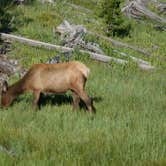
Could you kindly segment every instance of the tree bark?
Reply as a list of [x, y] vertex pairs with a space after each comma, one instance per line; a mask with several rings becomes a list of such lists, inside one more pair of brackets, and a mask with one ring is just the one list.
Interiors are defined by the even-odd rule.
[[[71, 52], [75, 50], [72, 48], [60, 46], [47, 43], [30, 39], [24, 38], [25, 37], [20, 37], [13, 35], [2, 33], [1, 32], [1, 37], [4, 39], [8, 39], [10, 40], [19, 42], [30, 45], [30, 46], [41, 47], [48, 49], [51, 49], [65, 52], [67, 51]], [[95, 60], [103, 62], [108, 63], [111, 61], [114, 61], [115, 63], [122, 64], [127, 64], [128, 62], [129, 61], [125, 60], [109, 56], [108, 56], [101, 54], [95, 53], [88, 51], [82, 50], [78, 50], [82, 53], [85, 53], [90, 55], [90, 58]], [[147, 70], [150, 69], [154, 69], [154, 67], [149, 64], [139, 62], [138, 65], [141, 69]]]
[[126, 7], [122, 8], [122, 12], [126, 14], [129, 17], [136, 18], [134, 19], [139, 19], [144, 16], [151, 19], [152, 20], [156, 21], [157, 22], [166, 24], [166, 19], [161, 17], [153, 12], [147, 9], [144, 4], [139, 1], [141, 0], [132, 0], [134, 1], [130, 1], [127, 5]]
[[112, 45], [117, 47], [128, 48], [138, 52], [144, 55], [149, 56], [151, 55], [146, 51], [146, 50], [142, 48], [138, 48], [138, 47], [127, 44], [113, 39], [110, 37], [108, 37], [94, 33], [95, 32], [88, 31], [87, 33], [91, 34], [92, 35], [96, 36], [109, 42], [113, 44]]

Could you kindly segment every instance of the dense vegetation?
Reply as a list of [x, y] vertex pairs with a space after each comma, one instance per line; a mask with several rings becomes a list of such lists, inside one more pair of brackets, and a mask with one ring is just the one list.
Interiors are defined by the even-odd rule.
[[[31, 107], [32, 94], [25, 94], [19, 97], [9, 109], [0, 111], [0, 164], [5, 166], [10, 165], [68, 165], [126, 165], [166, 165], [166, 95], [165, 90], [166, 86], [166, 68], [165, 57], [166, 49], [165, 45], [166, 41], [166, 32], [161, 32], [157, 31], [153, 28], [154, 22], [139, 22], [132, 20], [131, 23], [132, 28], [129, 36], [122, 38], [114, 37], [118, 40], [147, 49], [151, 53], [151, 57], [146, 57], [131, 50], [115, 48], [109, 43], [94, 36], [89, 35], [85, 36], [85, 40], [97, 42], [103, 49], [107, 55], [118, 57], [121, 55], [113, 51], [114, 49], [150, 61], [156, 68], [156, 70], [150, 71], [142, 71], [132, 62], [123, 66], [112, 63], [108, 64], [101, 63], [90, 60], [87, 55], [81, 54], [77, 51], [74, 52], [72, 59], [78, 60], [83, 62], [92, 70], [86, 86], [89, 95], [94, 98], [94, 104], [97, 111], [96, 115], [90, 115], [84, 112], [83, 105], [77, 112], [73, 112], [71, 104], [72, 100], [69, 93], [63, 96], [59, 96], [49, 95], [42, 98], [42, 106], [40, 111], [34, 112]], [[53, 5], [35, 2], [10, 8], [8, 12], [12, 13], [16, 17], [15, 22], [16, 28], [12, 33], [39, 40], [52, 43], [61, 44], [60, 37], [53, 33], [53, 29], [57, 26], [65, 19], [72, 23], [85, 25], [87, 29], [97, 33], [105, 35], [106, 24], [104, 18], [100, 17], [100, 1], [94, 0], [73, 0], [71, 1], [58, 1]], [[34, 48], [18, 43], [12, 43], [12, 51], [8, 53], [10, 57], [19, 59], [22, 66], [29, 67], [34, 63], [45, 62], [50, 58], [58, 54], [63, 58], [63, 54], [57, 51], [51, 51], [38, 48]], [[82, 8], [75, 9], [66, 2], [71, 2], [81, 6]], [[10, 84], [19, 79], [17, 74], [10, 79]], [[91, 12], [84, 11], [85, 8], [90, 10]], [[156, 45], [157, 49], [153, 49]], [[4, 147], [8, 152], [4, 151]]]
[[129, 35], [130, 29], [131, 29], [131, 25], [130, 25], [129, 21], [125, 21], [128, 19], [124, 17], [121, 11], [121, 6], [120, 8], [121, 0], [105, 0], [102, 2], [101, 9], [101, 17], [104, 17], [107, 27], [107, 35], [110, 36], [119, 36], [121, 37]]

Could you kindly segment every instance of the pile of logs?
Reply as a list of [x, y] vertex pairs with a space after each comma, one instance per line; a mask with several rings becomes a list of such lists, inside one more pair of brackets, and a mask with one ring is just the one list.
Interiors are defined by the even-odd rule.
[[6, 53], [9, 51], [10, 51], [11, 47], [10, 49], [11, 46], [10, 42], [4, 42], [2, 46], [0, 48], [0, 93], [1, 91], [2, 83], [7, 80], [8, 80], [10, 76], [17, 72], [19, 72], [20, 76], [23, 72], [23, 70], [19, 65], [19, 64], [17, 60], [11, 59], [8, 57]]
[[56, 28], [55, 32], [60, 34], [61, 35], [61, 39], [63, 42], [65, 47], [75, 48], [76, 46], [80, 46], [82, 49], [90, 51], [96, 53], [100, 54], [104, 54], [103, 50], [101, 49], [97, 43], [87, 42], [84, 41], [84, 37], [87, 32], [86, 28], [82, 25], [75, 25], [71, 24], [67, 21], [66, 20]]
[[[99, 61], [103, 62], [108, 63], [113, 60], [115, 63], [122, 64], [127, 64], [128, 60], [117, 58], [110, 55], [109, 56], [105, 55], [104, 51], [101, 49], [97, 43], [86, 42], [83, 40], [84, 36], [87, 32], [86, 28], [81, 25], [72, 25], [66, 21], [64, 21], [61, 25], [56, 28], [55, 32], [57, 32], [61, 34], [62, 39], [64, 43], [64, 46], [56, 45], [26, 38], [9, 34], [1, 33], [1, 35], [2, 39], [6, 39], [12, 41], [16, 41], [22, 43], [27, 44], [34, 47], [40, 47], [52, 50], [57, 50], [63, 52], [66, 60], [69, 60], [76, 46], [82, 47], [78, 51], [84, 54], [89, 54], [90, 58]], [[154, 69], [154, 66], [153, 66], [148, 62], [135, 57], [124, 53], [120, 53], [120, 55], [126, 55], [122, 57], [127, 57], [133, 61], [138, 64], [138, 67], [144, 70], [149, 70]], [[105, 40], [121, 47], [125, 47], [133, 49], [141, 53], [140, 49], [134, 47], [130, 47], [126, 44], [101, 36], [97, 36]], [[52, 59], [45, 63], [56, 63], [60, 62], [60, 57], [57, 56]], [[94, 35], [94, 33], [90, 32], [87, 33], [89, 34]], [[142, 53], [145, 54], [144, 50]]]
[[[87, 42], [84, 41], [84, 37], [87, 33], [93, 35], [95, 35], [91, 32], [88, 32], [84, 26], [80, 25], [73, 25], [69, 23], [69, 22], [65, 20], [63, 23], [58, 26], [54, 32], [59, 33], [63, 42], [65, 47], [73, 48], [76, 46], [80, 46], [82, 50], [79, 51], [83, 53], [88, 53], [92, 59], [98, 60], [104, 62], [108, 62], [112, 60], [117, 63], [121, 64], [125, 64], [129, 62], [126, 60], [113, 57], [105, 55], [104, 51], [103, 51], [97, 43]], [[132, 61], [136, 62], [141, 69], [146, 70], [154, 69], [154, 67], [150, 65], [150, 63], [141, 59], [134, 57], [125, 53], [120, 53], [116, 50], [115, 52], [121, 55], [121, 56], [130, 58]], [[117, 43], [124, 46], [125, 45], [121, 43], [110, 39], [112, 43]], [[138, 51], [141, 49], [135, 48], [134, 49]], [[145, 53], [142, 49], [142, 53], [144, 53], [145, 55]], [[103, 39], [107, 40], [109, 39], [105, 38]], [[100, 36], [98, 36], [102, 38], [104, 37]]]

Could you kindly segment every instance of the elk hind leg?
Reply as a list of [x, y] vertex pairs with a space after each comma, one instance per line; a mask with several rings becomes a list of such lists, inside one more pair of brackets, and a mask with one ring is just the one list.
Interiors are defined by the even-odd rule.
[[73, 95], [73, 110], [77, 110], [79, 106], [80, 99], [79, 95], [76, 95], [78, 94], [73, 91], [72, 93]]

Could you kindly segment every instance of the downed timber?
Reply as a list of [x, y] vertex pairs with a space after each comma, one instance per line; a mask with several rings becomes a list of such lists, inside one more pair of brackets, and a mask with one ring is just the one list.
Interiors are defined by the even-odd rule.
[[113, 44], [112, 45], [117, 47], [128, 48], [138, 52], [144, 55], [150, 56], [150, 54], [145, 50], [141, 48], [139, 48], [135, 46], [129, 45], [125, 43], [115, 40], [110, 37], [107, 37], [103, 35], [100, 35], [90, 31], [88, 31], [86, 32], [92, 35], [96, 36], [109, 42]]
[[[8, 39], [10, 40], [19, 42], [30, 45], [31, 46], [37, 47], [41, 47], [52, 50], [59, 50], [57, 51], [67, 52], [65, 51], [71, 52], [75, 50], [72, 48], [60, 46], [48, 43], [43, 42], [30, 39], [24, 38], [25, 37], [20, 37], [13, 35], [9, 34], [1, 33], [1, 37], [4, 39]], [[115, 63], [122, 64], [127, 64], [128, 62], [129, 61], [125, 60], [109, 56], [108, 56], [101, 54], [95, 53], [88, 51], [83, 50], [79, 50], [81, 53], [85, 53], [90, 55], [90, 58], [95, 60], [103, 62], [108, 63], [111, 61], [114, 61]], [[138, 63], [138, 65], [141, 69], [146, 70], [155, 68], [148, 64], [144, 64]]]
[[[83, 43], [83, 41], [82, 37], [87, 33], [91, 35], [96, 36], [111, 43], [113, 46], [127, 48], [131, 49], [145, 55], [150, 55], [147, 51], [141, 48], [140, 48], [120, 42], [113, 39], [112, 38], [97, 34], [93, 32], [89, 31], [87, 31], [85, 27], [81, 25], [74, 25], [70, 24], [67, 20], [64, 20], [62, 24], [61, 24], [57, 27], [56, 28], [55, 32], [59, 33], [63, 36], [64, 36], [63, 34], [69, 33], [69, 37], [65, 37], [65, 42], [67, 47], [71, 47], [70, 46], [79, 44], [85, 48], [86, 46], [86, 48], [90, 46], [90, 47], [94, 47], [87, 44]], [[97, 51], [96, 53], [101, 53], [101, 49], [99, 52]]]
[[71, 6], [71, 7], [80, 11], [82, 10], [83, 12], [90, 13], [94, 13], [92, 11], [82, 6], [77, 5], [72, 3], [67, 3], [67, 5]]
[[36, 47], [40, 47], [52, 50], [67, 51], [73, 51], [73, 49], [66, 47], [56, 45], [52, 44], [39, 41], [26, 38], [14, 35], [4, 33], [0, 33], [0, 37], [3, 39], [8, 39], [12, 41], [16, 41], [24, 44], [28, 44], [28, 45]]
[[81, 48], [82, 49], [87, 50], [91, 52], [94, 52], [100, 54], [104, 54], [103, 50], [100, 47], [97, 43], [93, 42], [88, 42], [84, 40], [84, 36], [86, 35], [87, 31], [85, 27], [86, 26], [81, 25], [77, 25], [71, 24], [66, 20], [64, 20], [58, 27], [57, 25], [55, 32], [61, 35], [61, 39], [66, 47], [74, 48], [76, 46], [80, 46]]
[[140, 3], [140, 0], [131, 0], [133, 1], [129, 1], [129, 2], [123, 9], [122, 7], [122, 12], [126, 14], [129, 17], [136, 18], [134, 19], [139, 19], [144, 16], [151, 19], [152, 20], [153, 20], [157, 22], [166, 24], [166, 19], [161, 17], [155, 13], [146, 8], [144, 4], [143, 6], [143, 3]]
[[[69, 47], [73, 47], [73, 46], [78, 44], [79, 45], [84, 48], [90, 50], [88, 51], [95, 52], [101, 54], [103, 54], [102, 50], [98, 47], [91, 45], [91, 43], [87, 43], [87, 45], [83, 40], [83, 36], [87, 33], [94, 36], [98, 36], [97, 37], [109, 42], [114, 46], [119, 47], [128, 48], [138, 52], [145, 55], [149, 56], [150, 54], [145, 50], [141, 48], [139, 48], [135, 46], [129, 45], [125, 43], [120, 42], [113, 39], [112, 38], [97, 34], [93, 32], [89, 31], [87, 31], [85, 27], [81, 25], [74, 25], [70, 24], [67, 20], [64, 20], [63, 23], [62, 23], [57, 27], [56, 28], [55, 32], [61, 34], [65, 42], [65, 46]], [[67, 37], [66, 34], [69, 34]], [[64, 39], [64, 35], [65, 33], [65, 37]]]
[[136, 65], [140, 66], [138, 67], [144, 70], [150, 70], [155, 68], [155, 67], [150, 65], [150, 63], [146, 61], [141, 59], [127, 54], [122, 52], [118, 52], [117, 50], [114, 50], [114, 52], [118, 53], [122, 56], [124, 57], [128, 57], [134, 62], [138, 64]]
[[12, 74], [19, 70], [19, 67], [11, 63], [10, 62], [10, 61], [5, 60], [1, 60], [0, 63], [0, 72], [2, 73], [6, 73], [7, 75], [11, 75]]
[[[4, 39], [9, 39], [13, 41], [16, 41], [22, 43], [27, 44], [31, 46], [37, 47], [41, 47], [52, 50], [56, 50], [66, 52], [71, 52], [75, 50], [72, 48], [60, 46], [52, 44], [39, 41], [35, 40], [29, 39], [22, 37], [9, 34], [1, 33], [1, 37]], [[120, 59], [104, 55], [95, 53], [88, 51], [82, 50], [78, 50], [82, 53], [84, 53], [89, 54], [92, 59], [94, 59], [104, 62], [108, 62], [112, 60], [116, 62], [117, 63], [123, 64], [127, 63], [127, 61]]]
[[157, 8], [160, 12], [161, 13], [165, 15], [166, 15], [166, 3], [160, 3], [157, 7]]
[[85, 53], [90, 55], [90, 58], [96, 60], [107, 63], [111, 61], [113, 61], [119, 64], [127, 64], [128, 62], [128, 61], [121, 59], [113, 57], [108, 56], [101, 54], [90, 52], [91, 51], [80, 50], [81, 53]]
[[125, 57], [129, 57], [131, 59], [135, 62], [140, 63], [148, 64], [150, 63], [146, 61], [139, 58], [137, 58], [133, 56], [127, 54], [123, 52], [120, 52], [116, 50], [114, 50], [114, 52], [118, 53], [122, 56]]

